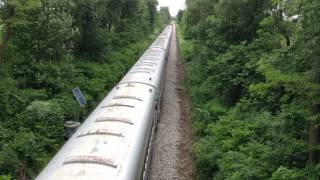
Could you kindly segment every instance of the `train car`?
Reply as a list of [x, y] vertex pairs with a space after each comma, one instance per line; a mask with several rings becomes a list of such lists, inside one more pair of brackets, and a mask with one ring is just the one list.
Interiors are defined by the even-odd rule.
[[165, 29], [145, 52], [142, 56], [113, 90], [109, 93], [65, 144], [36, 178], [38, 180], [98, 180], [134, 180], [147, 179], [147, 172], [150, 159], [150, 154], [152, 145], [152, 141], [159, 116], [161, 95], [172, 31], [172, 25], [168, 25]]

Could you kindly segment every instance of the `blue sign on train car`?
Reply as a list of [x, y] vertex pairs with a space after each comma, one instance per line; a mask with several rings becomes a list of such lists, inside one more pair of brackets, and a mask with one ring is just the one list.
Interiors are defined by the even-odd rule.
[[79, 87], [78, 87], [74, 89], [73, 88], [73, 93], [76, 98], [78, 101], [81, 107], [84, 107], [86, 105], [86, 101], [84, 97], [81, 92]]

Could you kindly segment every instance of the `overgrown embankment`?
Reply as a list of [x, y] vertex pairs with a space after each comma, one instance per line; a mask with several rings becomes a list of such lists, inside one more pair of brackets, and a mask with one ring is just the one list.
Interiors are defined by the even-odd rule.
[[192, 102], [192, 122], [196, 173], [198, 179], [319, 179], [319, 119], [320, 109], [319, 103], [320, 77], [319, 28], [319, 14], [317, 10], [320, 6], [320, 2], [311, 0], [295, 1], [276, 1], [266, 0], [262, 1], [248, 0], [230, 1], [190, 0], [186, 10], [179, 13], [178, 18], [181, 33], [180, 46], [186, 65], [186, 83]]
[[[157, 1], [153, 0], [108, 1], [100, 0], [93, 1], [81, 0], [27, 0], [25, 1], [3, 1], [0, 8], [0, 17], [6, 41], [2, 41], [0, 47], [0, 179], [33, 179], [57, 151], [65, 141], [63, 123], [68, 120], [83, 121], [107, 93], [122, 77], [169, 21], [170, 17], [169, 11], [166, 7], [156, 11]], [[76, 87], [80, 87], [88, 103], [84, 108], [80, 108], [71, 91]]]

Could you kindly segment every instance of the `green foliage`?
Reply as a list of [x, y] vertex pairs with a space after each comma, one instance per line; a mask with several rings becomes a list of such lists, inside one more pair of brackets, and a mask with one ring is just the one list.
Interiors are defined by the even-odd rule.
[[[49, 142], [43, 142], [32, 133], [30, 132], [21, 132], [16, 134], [14, 139], [4, 145], [1, 151], [0, 156], [0, 165], [2, 173], [10, 173], [11, 169], [15, 169], [19, 174], [19, 172], [23, 173], [23, 176], [35, 176], [35, 167], [40, 168], [43, 162], [43, 158], [45, 158], [44, 149], [44, 144]], [[28, 164], [33, 166], [27, 169]], [[16, 174], [10, 174], [13, 176]]]
[[274, 174], [273, 174], [271, 179], [274, 180], [296, 180], [303, 179], [305, 177], [303, 172], [299, 171], [300, 170], [295, 170], [289, 169], [286, 167], [281, 166], [281, 168], [280, 166]]
[[[3, 30], [3, 24], [0, 24], [0, 43], [2, 42], [2, 38], [3, 34], [2, 36]], [[1, 20], [0, 18], [0, 23], [2, 23]]]
[[192, 100], [192, 119], [194, 139], [196, 179], [318, 179], [318, 160], [309, 155], [319, 154], [319, 144], [311, 141], [320, 137], [315, 132], [319, 125], [320, 102], [319, 95], [320, 90], [319, 41], [319, 32], [318, 23], [320, 2], [313, 0], [293, 1], [271, 0], [260, 1], [252, 0], [242, 0], [238, 1], [224, 0], [215, 1], [203, 0], [189, 0], [185, 11], [180, 14], [179, 21], [180, 48], [186, 63], [186, 84]]
[[149, 26], [150, 24], [152, 31], [155, 27], [155, 25], [157, 18], [157, 9], [158, 1], [156, 0], [145, 0], [148, 7], [149, 19]]
[[18, 100], [13, 98], [13, 97], [17, 90], [16, 86], [16, 82], [11, 78], [1, 78], [0, 91], [0, 108], [1, 118], [6, 119], [4, 118], [9, 118], [9, 117], [14, 115], [17, 110], [18, 110], [19, 102], [16, 101]]
[[14, 20], [12, 24], [13, 38], [14, 43], [21, 51], [23, 50], [29, 55], [28, 58], [39, 60], [61, 60], [71, 49], [72, 44], [71, 40], [74, 35], [75, 31], [73, 27], [73, 18], [70, 14], [70, 9], [73, 5], [72, 0], [36, 1], [29, 0], [18, 5], [15, 13]]
[[167, 7], [160, 7], [160, 10], [158, 14], [158, 19], [157, 26], [161, 27], [169, 23], [169, 22], [171, 18], [170, 11], [169, 13], [169, 8]]
[[64, 118], [62, 111], [57, 103], [53, 102], [41, 101], [33, 101], [26, 109], [26, 113], [24, 118], [25, 118], [24, 122], [29, 128], [33, 130], [39, 134], [43, 137], [53, 140], [54, 140], [58, 141], [47, 146], [55, 147], [53, 146], [59, 146], [59, 143], [61, 143], [63, 138], [64, 132], [63, 126]]
[[184, 12], [184, 10], [179, 10], [178, 14], [177, 15], [177, 23], [181, 23], [182, 21], [183, 16]]
[[[135, 62], [145, 49], [169, 20], [170, 16], [167, 8], [163, 8], [160, 12], [156, 12], [157, 0], [151, 0], [46, 0], [11, 0], [9, 1], [1, 1], [0, 12], [0, 28], [6, 40], [5, 44], [0, 43], [0, 160], [0, 179], [33, 179], [57, 151], [64, 142], [64, 121], [71, 120], [83, 122], [89, 114]], [[81, 108], [71, 92], [74, 87], [80, 87], [88, 103], [86, 107]]]
[[1, 175], [0, 176], [0, 180], [11, 180], [11, 176]]

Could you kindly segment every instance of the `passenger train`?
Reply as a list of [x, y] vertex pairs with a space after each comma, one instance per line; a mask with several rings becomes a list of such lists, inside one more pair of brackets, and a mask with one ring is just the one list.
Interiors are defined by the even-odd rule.
[[148, 173], [149, 165], [152, 149], [152, 140], [154, 136], [157, 122], [159, 118], [161, 94], [164, 81], [168, 54], [173, 29], [172, 25], [168, 25], [125, 76], [102, 101], [65, 144], [36, 178], [38, 180], [135, 180], [148, 179]]

